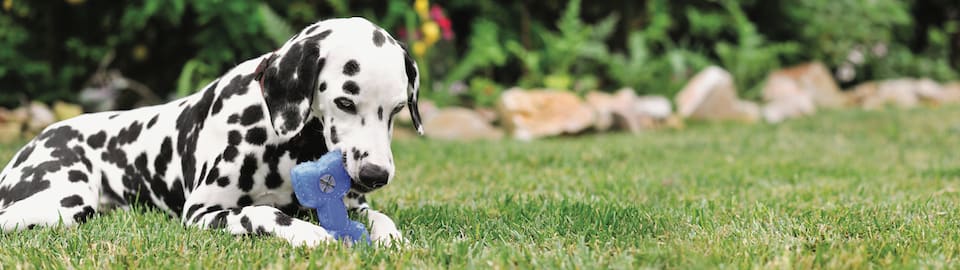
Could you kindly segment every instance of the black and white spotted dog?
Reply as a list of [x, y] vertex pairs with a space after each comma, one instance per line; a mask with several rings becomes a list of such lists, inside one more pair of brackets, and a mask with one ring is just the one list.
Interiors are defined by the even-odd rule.
[[390, 146], [393, 116], [408, 105], [417, 130], [421, 132], [417, 108], [418, 68], [404, 48], [384, 30], [361, 18], [324, 20], [305, 28], [276, 51], [242, 63], [195, 94], [166, 104], [127, 111], [87, 114], [52, 125], [18, 152], [0, 174], [0, 226], [6, 231], [61, 224], [69, 226], [83, 222], [96, 213], [115, 208], [127, 209], [133, 203], [153, 205], [180, 219], [186, 225], [215, 229], [222, 228], [233, 234], [273, 234], [295, 245], [316, 245], [333, 239], [322, 227], [289, 216], [300, 208], [291, 188], [289, 172], [295, 164], [316, 159], [331, 149], [343, 149], [347, 170], [353, 179], [352, 189], [345, 200], [348, 207], [368, 217], [373, 241], [397, 241], [401, 236], [390, 218], [367, 207], [364, 195], [389, 183], [394, 175], [394, 163]]

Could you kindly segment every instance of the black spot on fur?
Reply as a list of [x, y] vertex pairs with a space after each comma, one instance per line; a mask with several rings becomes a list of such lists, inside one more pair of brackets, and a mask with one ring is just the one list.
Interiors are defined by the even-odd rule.
[[228, 119], [227, 123], [230, 124], [237, 124], [240, 120], [240, 115], [236, 113], [234, 113], [228, 117]]
[[210, 169], [209, 173], [207, 174], [205, 182], [207, 185], [211, 185], [220, 177], [219, 172], [219, 168], [213, 167], [215, 168]]
[[415, 83], [418, 75], [415, 64], [412, 58], [410, 58], [409, 54], [405, 53], [404, 62], [405, 66], [405, 70], [408, 81], [408, 85], [412, 87]]
[[227, 221], [226, 219], [229, 212], [225, 211], [222, 211], [217, 214], [214, 217], [211, 221], [208, 227], [208, 228], [217, 229], [223, 228], [227, 225]]
[[230, 145], [226, 147], [227, 148], [223, 151], [223, 155], [222, 155], [224, 160], [229, 162], [233, 162], [235, 158], [238, 154], [238, 150], [237, 147], [233, 145]]
[[248, 130], [245, 137], [246, 141], [251, 144], [256, 145], [262, 145], [266, 142], [267, 136], [266, 130], [263, 128], [257, 127]]
[[121, 181], [124, 187], [122, 195], [125, 200], [129, 202], [135, 202], [150, 206], [155, 206], [152, 201], [149, 195], [151, 192], [146, 183], [151, 180], [151, 177], [147, 167], [148, 161], [145, 153], [141, 153], [134, 161], [134, 164], [125, 165]]
[[323, 40], [329, 36], [331, 33], [332, 35], [332, 30], [328, 29], [314, 36], [311, 36], [305, 39], [307, 42], [312, 43], [316, 43]]
[[[308, 38], [304, 43], [292, 45], [283, 56], [277, 66], [268, 68], [264, 72], [264, 82], [265, 99], [269, 112], [271, 123], [275, 126], [282, 129], [277, 130], [278, 134], [285, 134], [296, 130], [304, 124], [303, 122], [309, 112], [309, 103], [317, 86], [317, 76], [325, 61], [319, 57], [319, 41], [329, 35], [328, 29], [317, 36]], [[283, 123], [276, 122], [282, 117]], [[275, 56], [267, 61], [274, 61]]]
[[243, 138], [243, 137], [238, 130], [231, 130], [228, 135], [228, 141], [229, 145], [238, 145], [242, 142]]
[[[300, 134], [292, 139], [287, 143], [283, 145], [283, 149], [287, 149], [290, 153], [292, 157], [296, 158], [298, 163], [315, 160], [328, 152], [323, 134], [323, 126], [318, 118], [314, 118], [308, 122], [306, 126]], [[279, 156], [272, 157], [268, 159], [266, 153], [264, 160], [270, 164], [275, 166], [279, 161]], [[271, 170], [276, 170], [274, 166]], [[270, 185], [268, 179], [268, 187]]]
[[253, 229], [252, 224], [248, 216], [242, 216], [240, 220], [241, 226], [249, 233], [253, 232]]
[[361, 117], [361, 126], [365, 126], [365, 117]]
[[[256, 75], [251, 73], [250, 75], [244, 76], [238, 75], [231, 79], [231, 80], [222, 90], [219, 97], [214, 101], [210, 115], [217, 115], [222, 110], [224, 102], [234, 96], [242, 95], [248, 93], [248, 86]], [[216, 88], [208, 88], [208, 91], [212, 91]]]
[[289, 216], [281, 212], [275, 212], [276, 216], [276, 223], [281, 226], [290, 226], [292, 223], [292, 218]]
[[280, 174], [275, 171], [272, 171], [267, 175], [266, 179], [265, 186], [270, 189], [275, 189], [281, 186], [283, 182], [283, 178], [280, 175]]
[[[195, 154], [197, 150], [197, 141], [199, 137], [199, 133], [203, 128], [208, 113], [214, 98], [214, 89], [219, 81], [215, 81], [207, 89], [196, 103], [183, 109], [177, 119], [175, 129], [178, 133], [177, 144], [177, 152], [181, 157], [180, 161], [184, 179], [196, 179], [200, 181], [196, 176], [196, 159]], [[250, 79], [254, 78], [251, 74]], [[189, 183], [193, 180], [187, 180]]]
[[305, 35], [309, 35], [313, 33], [319, 26], [318, 24], [310, 27], [306, 30]]
[[224, 176], [217, 179], [217, 185], [221, 187], [225, 187], [229, 185], [230, 183], [230, 182], [229, 178]]
[[85, 206], [81, 211], [77, 213], [73, 216], [74, 220], [78, 223], [84, 223], [91, 217], [95, 214], [95, 210], [90, 206]]
[[77, 170], [72, 170], [68, 172], [68, 181], [73, 182], [88, 182], [89, 180], [87, 174]]
[[357, 61], [352, 59], [348, 61], [344, 64], [343, 70], [343, 74], [350, 76], [354, 76], [358, 73], [360, 69], [359, 65]]
[[34, 150], [36, 146], [32, 144], [22, 149], [13, 164], [13, 168], [15, 168], [19, 166], [23, 162], [27, 160]]
[[[44, 147], [52, 150], [50, 154], [51, 159], [32, 166], [28, 166], [21, 169], [21, 177], [20, 181], [12, 185], [0, 187], [0, 201], [4, 207], [29, 197], [50, 187], [50, 180], [45, 178], [48, 173], [52, 173], [73, 165], [79, 162], [83, 162], [85, 153], [82, 148], [78, 147], [70, 148], [67, 144], [74, 140], [83, 141], [83, 136], [76, 130], [68, 126], [59, 126], [61, 127], [47, 130], [42, 133], [35, 139], [37, 143], [45, 140]], [[85, 164], [90, 164], [88, 159]]]
[[257, 123], [263, 119], [263, 112], [259, 104], [255, 105], [252, 105], [248, 107], [243, 111], [240, 123], [245, 126], [248, 126]]
[[164, 202], [171, 210], [179, 216], [182, 212], [186, 197], [183, 190], [185, 189], [182, 179], [177, 178], [171, 185], [166, 195], [163, 196]]
[[382, 106], [379, 106], [378, 109], [377, 116], [378, 114], [378, 118], [381, 122], [383, 119], [383, 114], [384, 110]]
[[375, 29], [373, 33], [373, 42], [376, 47], [382, 47], [385, 41], [385, 36], [381, 33], [379, 29]]
[[200, 175], [195, 182], [193, 179], [188, 178], [185, 180], [185, 184], [191, 191], [198, 187], [199, 187], [199, 185], [203, 183], [205, 178], [208, 171], [208, 163], [204, 162], [201, 169], [200, 174]]
[[157, 122], [159, 115], [160, 114], [156, 115], [149, 120], [147, 126], [148, 129], [152, 128]]
[[101, 131], [97, 133], [88, 137], [87, 139], [87, 143], [91, 148], [96, 149], [103, 147], [106, 139], [106, 135], [105, 131]]
[[241, 207], [253, 205], [253, 201], [252, 198], [248, 195], [243, 195], [238, 199], [237, 204], [237, 205]]
[[238, 182], [238, 187], [245, 192], [251, 191], [254, 183], [253, 175], [257, 170], [258, 166], [257, 164], [258, 162], [255, 156], [251, 155], [246, 156], [242, 165], [240, 169], [240, 174]]
[[83, 137], [78, 131], [69, 126], [60, 126], [60, 127], [50, 130], [45, 131], [37, 137], [37, 141], [46, 140], [44, 146], [48, 148], [67, 148], [66, 144], [71, 141], [77, 139], [82, 141]]
[[270, 170], [266, 177], [265, 185], [269, 188], [273, 189], [280, 186], [283, 182], [283, 180], [279, 173], [278, 165], [280, 158], [284, 153], [285, 151], [274, 145], [269, 145], [264, 148], [263, 160]]
[[188, 218], [192, 217], [195, 212], [204, 206], [203, 204], [193, 204], [195, 205], [191, 205], [187, 211], [185, 216]]
[[344, 83], [342, 87], [344, 92], [349, 93], [347, 94], [355, 95], [359, 94], [360, 89], [356, 82], [352, 81], [353, 80], [349, 80]]
[[112, 120], [113, 119], [114, 119], [120, 115], [121, 114], [117, 113], [115, 114], [114, 114], [108, 117], [108, 119]]
[[298, 112], [290, 110], [283, 112], [284, 117], [286, 120], [284, 127], [284, 129], [288, 130], [288, 131], [296, 129], [298, 125], [302, 120], [302, 116]]
[[105, 172], [101, 171], [101, 189], [107, 197], [116, 202], [122, 205], [126, 205], [127, 201], [109, 185], [109, 180], [106, 175]]
[[213, 205], [208, 207], [207, 208], [207, 209], [202, 212], [198, 213], [193, 217], [192, 222], [194, 223], [198, 223], [203, 216], [210, 213], [221, 211], [223, 210], [222, 206], [218, 205]]
[[60, 202], [62, 207], [69, 208], [82, 205], [84, 204], [82, 197], [78, 195], [72, 195], [62, 199]]
[[116, 165], [121, 168], [127, 166], [127, 162], [126, 153], [122, 149], [118, 148], [117, 142], [117, 138], [111, 138], [106, 145], [106, 149], [101, 155], [102, 160], [112, 164]]
[[159, 154], [154, 161], [155, 171], [156, 175], [162, 176], [166, 175], [166, 173], [168, 166], [172, 160], [173, 152], [173, 148], [171, 138], [172, 137], [166, 136], [161, 144]]
[[339, 143], [339, 138], [335, 126], [331, 126], [330, 131], [331, 141], [334, 145], [335, 144]]
[[117, 143], [120, 145], [124, 145], [133, 143], [137, 141], [142, 130], [143, 126], [139, 121], [134, 121], [127, 127], [120, 130], [117, 136]]

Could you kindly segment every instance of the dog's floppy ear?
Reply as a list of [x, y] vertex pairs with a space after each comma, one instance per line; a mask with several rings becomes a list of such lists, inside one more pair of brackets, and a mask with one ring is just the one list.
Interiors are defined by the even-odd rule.
[[405, 47], [404, 48], [404, 63], [407, 80], [407, 95], [408, 97], [407, 104], [411, 117], [413, 123], [419, 135], [423, 135], [424, 132], [421, 121], [418, 107], [419, 83], [419, 74], [417, 64], [410, 56]]
[[319, 74], [323, 68], [325, 60], [320, 54], [320, 41], [330, 32], [324, 32], [319, 35], [296, 41], [272, 55], [264, 61], [266, 66], [263, 70], [260, 78], [264, 96], [269, 112], [270, 120], [277, 135], [287, 139], [299, 133], [309, 119], [310, 107], [317, 89], [318, 79]]

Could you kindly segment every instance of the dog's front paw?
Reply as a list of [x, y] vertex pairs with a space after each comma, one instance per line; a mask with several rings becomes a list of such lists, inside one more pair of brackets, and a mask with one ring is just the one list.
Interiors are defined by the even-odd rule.
[[368, 220], [370, 224], [370, 236], [372, 241], [381, 246], [390, 246], [394, 244], [404, 243], [403, 236], [394, 223], [391, 218], [377, 211], [370, 210], [368, 213]]
[[400, 244], [405, 243], [401, 233], [395, 228], [390, 229], [385, 229], [375, 230], [371, 229], [371, 240], [375, 243], [380, 246], [391, 246], [395, 244]]
[[320, 226], [303, 221], [294, 221], [293, 224], [279, 232], [280, 236], [287, 240], [291, 245], [296, 246], [316, 247], [316, 246], [327, 243], [332, 243], [336, 241], [336, 239]]

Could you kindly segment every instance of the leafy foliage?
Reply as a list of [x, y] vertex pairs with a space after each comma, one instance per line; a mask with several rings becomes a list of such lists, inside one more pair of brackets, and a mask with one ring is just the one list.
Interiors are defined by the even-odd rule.
[[761, 94], [758, 85], [766, 76], [769, 72], [781, 66], [781, 57], [799, 52], [799, 46], [793, 43], [769, 43], [758, 33], [754, 24], [750, 22], [737, 3], [731, 0], [722, 1], [723, 8], [729, 15], [737, 37], [736, 44], [721, 42], [717, 43], [715, 49], [721, 65], [730, 71], [736, 80], [737, 88], [744, 92], [744, 96], [750, 98], [759, 98]]
[[596, 24], [587, 24], [582, 21], [580, 13], [580, 0], [571, 0], [562, 16], [556, 24], [558, 32], [550, 31], [540, 25], [535, 26], [534, 32], [539, 34], [541, 45], [533, 48], [526, 48], [517, 41], [507, 41], [507, 49], [521, 60], [524, 66], [524, 76], [519, 83], [522, 86], [561, 89], [592, 90], [596, 88], [596, 68], [609, 58], [608, 48], [605, 42], [615, 29], [618, 16], [611, 14]]
[[[328, 17], [364, 16], [424, 53], [415, 55], [421, 65], [424, 95], [442, 102], [489, 107], [502, 89], [513, 86], [558, 88], [575, 91], [608, 90], [631, 87], [642, 93], [673, 95], [688, 78], [707, 65], [718, 65], [732, 72], [743, 95], [754, 98], [767, 72], [780, 67], [813, 60], [825, 61], [846, 86], [868, 80], [910, 76], [930, 77], [939, 80], [957, 80], [960, 63], [960, 4], [953, 1], [847, 0], [778, 1], [744, 0], [686, 1], [653, 0], [596, 2], [535, 0], [527, 1], [488, 0], [410, 1], [406, 0], [244, 1], [200, 0], [152, 0], [119, 2], [77, 1], [5, 1], [0, 17], [0, 58], [0, 105], [13, 106], [25, 98], [41, 100], [74, 99], [76, 90], [84, 88], [106, 58], [106, 66], [144, 84], [162, 97], [187, 95], [240, 62], [276, 48], [299, 28]], [[440, 41], [428, 48], [422, 45], [426, 8], [444, 10], [457, 37]]]

